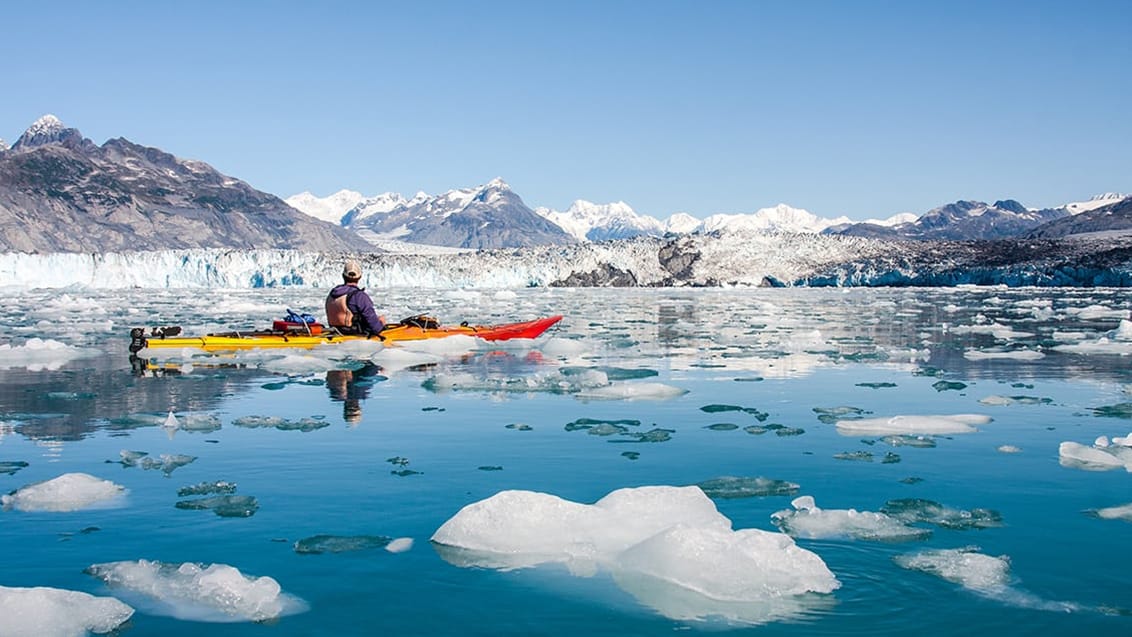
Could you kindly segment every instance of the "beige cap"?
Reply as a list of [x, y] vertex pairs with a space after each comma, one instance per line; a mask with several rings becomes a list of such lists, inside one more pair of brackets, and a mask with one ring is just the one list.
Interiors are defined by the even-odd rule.
[[351, 259], [346, 261], [343, 270], [343, 277], [353, 279], [358, 279], [361, 275], [361, 265], [355, 260]]

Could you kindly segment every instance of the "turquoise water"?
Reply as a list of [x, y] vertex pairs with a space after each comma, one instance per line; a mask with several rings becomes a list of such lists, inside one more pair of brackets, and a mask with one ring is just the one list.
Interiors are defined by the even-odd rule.
[[[927, 635], [1132, 634], [1132, 522], [1090, 515], [1090, 511], [1132, 503], [1132, 479], [1126, 470], [1092, 471], [1059, 463], [1059, 443], [1129, 435], [1132, 418], [1098, 415], [1097, 408], [1131, 403], [1132, 361], [1119, 331], [1132, 303], [1122, 290], [527, 290], [516, 293], [394, 291], [378, 301], [392, 317], [431, 309], [444, 320], [485, 322], [563, 312], [561, 327], [532, 345], [493, 349], [467, 345], [409, 356], [410, 366], [362, 364], [368, 353], [341, 360], [328, 355], [191, 358], [187, 354], [145, 371], [133, 370], [125, 353], [130, 325], [178, 322], [190, 332], [263, 324], [290, 308], [316, 309], [319, 291], [65, 291], [33, 291], [5, 298], [0, 339], [0, 460], [28, 464], [0, 477], [0, 494], [69, 472], [89, 473], [129, 489], [119, 506], [66, 512], [0, 511], [0, 584], [124, 595], [83, 571], [92, 564], [124, 560], [231, 564], [246, 575], [272, 577], [307, 609], [271, 621], [215, 623], [178, 619], [151, 599], [123, 596], [136, 610], [125, 635], [301, 635], [654, 635], [683, 630], [768, 635], [923, 634]], [[841, 583], [837, 591], [808, 600], [799, 616], [755, 626], [716, 617], [680, 620], [645, 602], [603, 570], [585, 577], [555, 565], [509, 571], [462, 567], [428, 538], [464, 506], [509, 488], [537, 491], [588, 504], [623, 487], [694, 484], [723, 476], [771, 478], [799, 484], [797, 494], [714, 499], [734, 527], [778, 531], [771, 518], [797, 495], [812, 495], [821, 508], [879, 512], [891, 499], [920, 498], [961, 510], [991, 509], [1002, 517], [1000, 527], [959, 529], [918, 522], [931, 536], [915, 541], [872, 541], [840, 536], [796, 541], [822, 558]], [[933, 447], [893, 446], [877, 436], [845, 436], [816, 410], [853, 407], [866, 417], [977, 413], [994, 419], [972, 433], [932, 436]], [[927, 550], [966, 548], [1009, 560], [1009, 577], [991, 588], [975, 588], [898, 564], [895, 558]], [[236, 517], [177, 507], [181, 487], [226, 480], [258, 504], [251, 516]], [[319, 534], [413, 539], [410, 550], [299, 554], [293, 543]], [[122, 450], [195, 457], [183, 466], [150, 469], [121, 463]], [[640, 422], [605, 437], [572, 425], [581, 419]], [[592, 397], [585, 370], [604, 372], [620, 398]], [[59, 343], [59, 352], [36, 359], [26, 340], [35, 334]], [[668, 440], [640, 443], [635, 433], [670, 429]], [[283, 419], [296, 427], [250, 426], [250, 417]], [[194, 430], [161, 427], [169, 411]], [[750, 408], [745, 411], [705, 411], [711, 404]], [[746, 428], [781, 424], [757, 434]]]

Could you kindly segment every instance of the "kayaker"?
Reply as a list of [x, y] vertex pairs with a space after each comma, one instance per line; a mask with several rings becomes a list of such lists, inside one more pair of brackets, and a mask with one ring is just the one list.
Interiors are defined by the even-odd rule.
[[327, 317], [327, 324], [342, 333], [376, 335], [384, 328], [385, 322], [376, 312], [372, 299], [363, 288], [358, 287], [362, 272], [360, 264], [351, 258], [345, 262], [342, 274], [344, 282], [331, 290], [326, 300], [325, 306]]

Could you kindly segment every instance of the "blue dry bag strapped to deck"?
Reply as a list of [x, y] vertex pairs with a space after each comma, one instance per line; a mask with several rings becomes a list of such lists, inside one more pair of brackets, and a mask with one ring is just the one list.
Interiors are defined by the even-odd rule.
[[288, 308], [284, 321], [291, 323], [303, 323], [312, 324], [318, 322], [315, 316], [308, 313], [299, 314]]

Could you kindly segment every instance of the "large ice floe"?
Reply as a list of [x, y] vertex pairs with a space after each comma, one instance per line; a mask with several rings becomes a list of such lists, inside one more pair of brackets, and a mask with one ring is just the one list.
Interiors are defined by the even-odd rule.
[[718, 619], [747, 624], [759, 624], [792, 617], [830, 601], [822, 595], [839, 589], [840, 583], [818, 555], [800, 547], [786, 534], [753, 529], [732, 530], [730, 522], [699, 487], [648, 486], [616, 490], [593, 504], [575, 503], [547, 493], [509, 490], [466, 506], [442, 525], [431, 538], [443, 558], [459, 566], [511, 570], [553, 563], [565, 565], [573, 575], [590, 576], [607, 570], [620, 587], [663, 615], [678, 620]]
[[110, 481], [101, 479], [84, 473], [68, 473], [46, 481], [27, 485], [9, 494], [0, 496], [0, 504], [5, 509], [15, 509], [25, 511], [40, 511], [63, 512], [72, 511], [94, 507], [105, 507], [117, 505], [126, 493], [125, 488]]
[[204, 565], [190, 562], [177, 564], [143, 560], [93, 564], [84, 571], [104, 581], [119, 595], [152, 614], [171, 616], [180, 619], [207, 622], [265, 621], [307, 610], [307, 604], [300, 599], [283, 591], [277, 581], [267, 576], [247, 576], [234, 567], [223, 564]]
[[945, 435], [976, 432], [976, 425], [988, 424], [993, 419], [988, 416], [976, 414], [958, 414], [954, 415], [900, 415], [884, 418], [866, 418], [835, 421], [838, 434], [849, 436], [872, 435], [896, 435], [900, 434], [921, 435]]
[[1091, 446], [1072, 441], [1065, 441], [1059, 444], [1059, 461], [1062, 466], [1095, 471], [1104, 471], [1123, 468], [1132, 473], [1132, 432], [1126, 436], [1110, 438], [1106, 436], [1099, 436]]
[[1132, 321], [1122, 318], [1118, 327], [1095, 339], [1090, 340], [1084, 337], [1075, 340], [1079, 342], [1056, 345], [1052, 348], [1056, 351], [1089, 355], [1094, 354], [1114, 354], [1124, 356], [1132, 354]]
[[134, 614], [134, 609], [117, 599], [110, 597], [97, 597], [84, 592], [44, 587], [8, 587], [0, 585], [0, 637], [83, 637], [90, 633], [102, 634], [111, 632], [127, 621]]
[[33, 337], [20, 344], [14, 345], [10, 343], [0, 344], [0, 369], [17, 368], [22, 367], [30, 371], [57, 370], [70, 361], [98, 356], [98, 350], [71, 346], [56, 340]]

